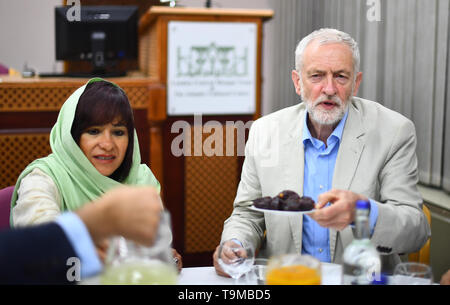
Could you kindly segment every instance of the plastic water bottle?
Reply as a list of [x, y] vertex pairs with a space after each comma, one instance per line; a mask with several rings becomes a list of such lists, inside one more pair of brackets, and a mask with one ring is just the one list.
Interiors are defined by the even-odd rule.
[[342, 281], [344, 285], [367, 285], [381, 278], [381, 264], [380, 255], [370, 240], [369, 217], [370, 202], [360, 200], [356, 202], [356, 215], [355, 219], [356, 235], [354, 240], [345, 248], [343, 258], [343, 276]]

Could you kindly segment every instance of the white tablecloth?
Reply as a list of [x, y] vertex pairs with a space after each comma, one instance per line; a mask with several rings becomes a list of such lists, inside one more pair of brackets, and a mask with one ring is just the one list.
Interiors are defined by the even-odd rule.
[[[220, 276], [216, 274], [214, 267], [195, 267], [183, 268], [179, 275], [177, 285], [234, 285], [234, 280], [230, 278]], [[340, 265], [328, 263], [321, 263], [322, 273], [322, 285], [339, 285], [341, 282], [341, 274], [342, 268]], [[83, 280], [80, 284], [85, 285], [96, 285], [100, 284], [100, 276], [96, 276], [91, 278]]]
[[[234, 284], [234, 280], [230, 278], [223, 277], [216, 274], [214, 267], [193, 267], [189, 268], [183, 268], [179, 276], [178, 281], [178, 285], [230, 285]], [[337, 264], [326, 263], [322, 263], [322, 285], [339, 285], [341, 282], [341, 277], [342, 267]]]
[[[234, 280], [230, 278], [220, 276], [216, 274], [214, 267], [195, 267], [183, 268], [180, 274], [179, 273], [177, 284], [180, 285], [234, 285]], [[342, 266], [337, 264], [329, 263], [321, 263], [321, 275], [322, 285], [340, 285], [342, 277]], [[86, 285], [96, 285], [100, 284], [100, 275], [85, 279], [79, 284]], [[422, 279], [417, 279], [412, 280], [406, 277], [399, 283], [403, 285], [416, 284], [429, 284]], [[393, 281], [393, 278], [389, 276], [389, 281]], [[238, 284], [244, 284], [246, 283], [240, 282]]]

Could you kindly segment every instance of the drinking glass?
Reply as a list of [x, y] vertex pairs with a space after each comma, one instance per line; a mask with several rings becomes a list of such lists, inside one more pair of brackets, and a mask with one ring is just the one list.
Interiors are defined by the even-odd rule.
[[105, 263], [106, 267], [104, 272], [101, 276], [101, 280], [102, 284], [116, 284], [120, 285], [129, 284], [158, 284], [167, 285], [176, 284], [178, 274], [171, 251], [172, 234], [170, 227], [170, 214], [165, 210], [161, 215], [157, 234], [153, 245], [149, 247], [136, 244], [135, 242], [128, 240], [121, 236], [113, 237], [110, 242]]
[[266, 277], [266, 284], [271, 285], [321, 285], [321, 265], [319, 260], [309, 255], [288, 254], [271, 257], [268, 263]]
[[252, 246], [247, 245], [243, 245], [233, 240], [229, 240], [221, 243], [218, 254], [218, 262], [224, 272], [231, 276], [234, 280], [236, 285], [238, 283], [238, 279], [244, 274], [251, 270], [254, 260], [254, 251]]
[[433, 282], [433, 278], [432, 271], [431, 267], [425, 264], [418, 263], [414, 262], [406, 262], [404, 263], [400, 263], [395, 267], [393, 277], [393, 283], [396, 285], [431, 285]]
[[255, 258], [254, 263], [249, 272], [248, 272], [241, 276], [238, 280], [238, 284], [247, 285], [264, 285], [266, 280], [266, 273], [268, 261], [268, 259], [262, 258]]

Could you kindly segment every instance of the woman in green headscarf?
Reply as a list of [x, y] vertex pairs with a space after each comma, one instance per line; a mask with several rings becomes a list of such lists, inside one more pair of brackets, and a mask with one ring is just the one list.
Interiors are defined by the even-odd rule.
[[[134, 127], [134, 121], [131, 107], [127, 97], [123, 90], [114, 84], [95, 77], [90, 80], [87, 84], [76, 90], [67, 100], [61, 108], [57, 121], [50, 133], [50, 145], [53, 153], [48, 156], [34, 161], [22, 172], [17, 181], [12, 200], [11, 225], [18, 226], [50, 221], [63, 211], [77, 209], [86, 203], [94, 200], [110, 189], [121, 184], [144, 185], [151, 185], [160, 190], [160, 185], [146, 164], [140, 164], [140, 154], [138, 142]], [[88, 152], [82, 149], [87, 145], [94, 145]], [[51, 202], [57, 206], [52, 207]]]
[[146, 164], [140, 164], [141, 159], [131, 106], [124, 91], [116, 85], [99, 78], [94, 78], [78, 89], [70, 96], [61, 108], [57, 121], [51, 131], [50, 138], [51, 154], [28, 165], [18, 178], [11, 202], [11, 217], [10, 221], [12, 226], [22, 226], [52, 221], [62, 212], [77, 209], [86, 203], [94, 200], [110, 189], [122, 184], [154, 186], [159, 192], [160, 185]]

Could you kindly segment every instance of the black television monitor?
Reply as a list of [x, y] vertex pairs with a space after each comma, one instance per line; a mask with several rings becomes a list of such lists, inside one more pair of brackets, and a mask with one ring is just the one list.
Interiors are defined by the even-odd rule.
[[81, 61], [88, 61], [92, 63], [92, 71], [85, 73], [70, 73], [66, 76], [82, 76], [80, 77], [103, 76], [108, 77], [125, 75], [126, 71], [119, 71], [119, 62], [126, 59], [131, 60], [137, 59], [138, 49], [138, 6], [81, 6], [80, 8], [80, 17], [78, 21], [67, 17], [67, 12], [72, 6], [55, 7], [55, 33], [56, 55], [56, 60]]

